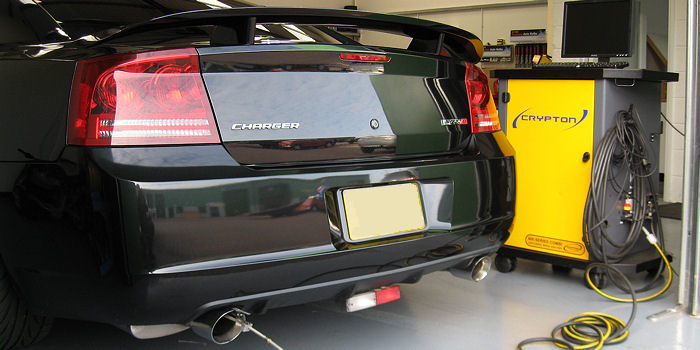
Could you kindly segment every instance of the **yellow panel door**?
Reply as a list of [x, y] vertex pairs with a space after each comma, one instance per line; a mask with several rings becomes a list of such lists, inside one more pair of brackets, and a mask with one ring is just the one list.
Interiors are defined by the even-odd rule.
[[588, 261], [588, 253], [582, 240], [582, 229], [583, 213], [590, 182], [592, 159], [584, 162], [584, 154], [593, 155], [594, 103], [595, 80], [530, 80], [510, 79], [506, 85], [511, 98], [507, 106], [507, 136], [515, 150], [516, 180], [516, 194], [515, 217], [510, 236], [505, 245], [519, 248]]

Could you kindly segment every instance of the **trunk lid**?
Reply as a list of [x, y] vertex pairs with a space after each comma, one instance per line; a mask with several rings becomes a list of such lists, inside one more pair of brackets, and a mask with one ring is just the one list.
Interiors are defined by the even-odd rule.
[[[307, 162], [331, 162], [404, 157], [431, 156], [456, 152], [462, 148], [470, 132], [469, 115], [464, 77], [465, 68], [458, 61], [435, 55], [422, 55], [396, 51], [391, 52], [359, 46], [306, 44], [302, 45], [254, 45], [198, 48], [202, 73], [223, 142], [232, 156], [240, 163], [254, 166], [289, 165]], [[342, 59], [340, 53], [345, 53], [389, 57], [388, 61], [365, 61]]]

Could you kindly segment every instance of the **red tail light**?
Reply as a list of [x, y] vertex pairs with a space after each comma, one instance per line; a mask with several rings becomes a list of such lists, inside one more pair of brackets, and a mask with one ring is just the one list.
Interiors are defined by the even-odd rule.
[[134, 145], [220, 143], [219, 136], [200, 72], [197, 51], [192, 48], [108, 56], [78, 62], [73, 82], [68, 122], [68, 143], [75, 145]]
[[385, 55], [366, 54], [352, 53], [340, 53], [340, 59], [350, 61], [373, 62], [386, 62], [390, 61], [390, 57]]
[[466, 62], [466, 69], [465, 80], [472, 119], [471, 129], [473, 133], [484, 132], [488, 132], [500, 130], [500, 124], [494, 102], [488, 86], [488, 79], [484, 73], [479, 68], [474, 65]]

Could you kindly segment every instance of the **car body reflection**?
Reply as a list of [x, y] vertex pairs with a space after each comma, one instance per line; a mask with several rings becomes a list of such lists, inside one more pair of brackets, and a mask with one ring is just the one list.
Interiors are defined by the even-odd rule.
[[324, 147], [329, 148], [335, 145], [336, 141], [333, 139], [303, 139], [299, 140], [285, 140], [278, 143], [279, 147], [282, 148], [296, 150], [307, 148]]
[[363, 153], [371, 153], [378, 149], [384, 149], [392, 151], [396, 149], [396, 135], [387, 135], [385, 136], [375, 136], [361, 137], [357, 138], [357, 143], [360, 147]]

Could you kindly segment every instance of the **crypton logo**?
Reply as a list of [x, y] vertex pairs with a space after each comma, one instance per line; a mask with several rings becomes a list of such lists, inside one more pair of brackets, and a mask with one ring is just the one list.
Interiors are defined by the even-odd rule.
[[560, 124], [574, 124], [563, 130], [567, 130], [577, 126], [587, 117], [588, 110], [584, 109], [582, 117], [578, 118], [569, 116], [561, 116], [542, 114], [538, 115], [530, 114], [524, 114], [530, 109], [528, 108], [522, 112], [513, 120], [512, 127], [517, 129], [517, 124], [518, 120], [537, 123]]
[[231, 130], [266, 130], [289, 129], [298, 129], [301, 123], [295, 122], [276, 122], [274, 123], [252, 123], [248, 124], [240, 123], [233, 123]]

